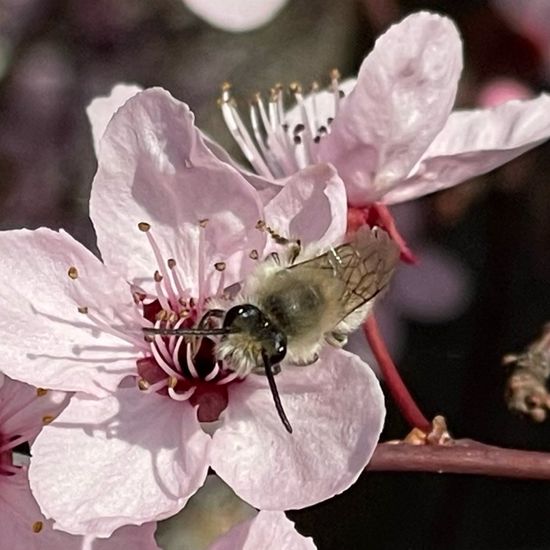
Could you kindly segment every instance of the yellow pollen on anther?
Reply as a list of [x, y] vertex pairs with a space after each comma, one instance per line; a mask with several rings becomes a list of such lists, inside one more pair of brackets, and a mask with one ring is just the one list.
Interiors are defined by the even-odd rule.
[[218, 262], [214, 264], [214, 266], [216, 270], [221, 272], [225, 270], [226, 268], [226, 263], [224, 262]]
[[199, 219], [199, 221], [198, 222], [200, 227], [205, 228], [207, 225], [209, 221], [208, 217], [203, 219]]
[[182, 309], [179, 314], [179, 317], [182, 318], [187, 318], [190, 314], [190, 310], [186, 309]]
[[259, 258], [259, 254], [257, 250], [255, 249], [253, 249], [249, 254], [249, 258], [253, 260], [257, 260]]
[[227, 82], [227, 81], [223, 83], [221, 87], [222, 91], [227, 91], [231, 90], [232, 86], [229, 82]]
[[150, 230], [151, 226], [149, 223], [145, 222], [139, 222], [138, 225], [139, 230], [143, 232], [147, 232]]
[[88, 312], [88, 307], [84, 306], [81, 306], [77, 308], [79, 313], [83, 314], [87, 314]]
[[36, 391], [36, 395], [39, 397], [44, 396], [46, 395], [48, 391], [46, 389], [42, 388], [37, 388]]
[[292, 93], [302, 93], [302, 89], [301, 85], [297, 82], [294, 82], [290, 84], [289, 88]]
[[158, 312], [155, 317], [157, 321], [165, 321], [167, 320], [169, 316], [169, 312], [166, 311], [166, 310], [162, 310]]
[[43, 527], [43, 522], [41, 521], [37, 521], [32, 524], [32, 530], [34, 533], [38, 533], [42, 531]]
[[169, 382], [168, 384], [170, 388], [174, 389], [177, 384], [178, 381], [176, 377], [172, 376], [169, 377]]
[[51, 423], [55, 418], [55, 416], [51, 415], [44, 415], [42, 418], [42, 423], [45, 425], [47, 425]]
[[138, 382], [138, 387], [141, 391], [145, 391], [146, 390], [150, 387], [150, 383], [144, 379], [139, 379]]
[[69, 278], [76, 280], [78, 277], [78, 271], [76, 267], [74, 266], [69, 267], [67, 274], [68, 273]]
[[331, 70], [330, 74], [330, 78], [334, 80], [339, 80], [341, 77], [340, 71], [336, 68], [335, 68]]

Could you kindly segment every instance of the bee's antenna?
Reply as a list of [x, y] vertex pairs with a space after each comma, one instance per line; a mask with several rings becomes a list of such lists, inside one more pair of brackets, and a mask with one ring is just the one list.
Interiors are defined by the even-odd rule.
[[293, 431], [292, 427], [284, 410], [281, 402], [278, 390], [276, 384], [274, 376], [273, 367], [269, 358], [265, 352], [262, 352], [262, 357], [264, 362], [265, 372], [274, 401], [277, 412], [287, 432], [292, 433]]
[[236, 331], [230, 327], [214, 328], [159, 328], [145, 327], [141, 330], [147, 335], [151, 335], [170, 336], [174, 335], [179, 336], [197, 336], [220, 335], [225, 335]]

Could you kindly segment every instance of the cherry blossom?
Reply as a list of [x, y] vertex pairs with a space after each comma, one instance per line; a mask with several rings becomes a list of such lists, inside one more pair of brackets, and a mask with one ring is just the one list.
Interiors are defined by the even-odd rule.
[[129, 526], [121, 528], [109, 540], [97, 541], [90, 540], [85, 541], [83, 537], [70, 535], [52, 528], [52, 522], [47, 520], [41, 513], [38, 506], [31, 493], [27, 475], [27, 465], [17, 465], [14, 450], [24, 444], [31, 442], [45, 425], [51, 423], [55, 416], [68, 404], [68, 396], [62, 392], [46, 391], [10, 379], [0, 374], [0, 516], [2, 520], [2, 538], [0, 542], [0, 548], [39, 548], [43, 550], [81, 550], [87, 542], [89, 550], [106, 550], [126, 546], [142, 550], [152, 550], [157, 548], [153, 535], [156, 524], [150, 523], [140, 527]]
[[[98, 144], [98, 170], [93, 183], [90, 208], [102, 261], [61, 230], [11, 231], [0, 233], [3, 288], [1, 295], [3, 347], [0, 368], [12, 377], [45, 388], [76, 392], [67, 408], [36, 438], [29, 475], [32, 491], [46, 517], [54, 519], [56, 527], [71, 533], [106, 537], [123, 525], [145, 523], [174, 515], [202, 485], [210, 466], [243, 499], [260, 509], [279, 510], [309, 506], [345, 490], [357, 479], [373, 452], [382, 427], [384, 413], [383, 396], [373, 372], [358, 357], [342, 350], [324, 349], [314, 366], [283, 369], [277, 377], [278, 390], [295, 433], [287, 434], [277, 415], [265, 377], [254, 374], [242, 377], [214, 358], [212, 338], [189, 342], [181, 337], [144, 337], [143, 328], [158, 326], [195, 326], [213, 301], [227, 300], [226, 289], [246, 278], [274, 245], [257, 222], [262, 219], [284, 234], [300, 236], [303, 242], [326, 246], [343, 240], [346, 228], [346, 199], [343, 184], [332, 167], [318, 164], [293, 174], [274, 199], [264, 206], [259, 194], [236, 169], [214, 155], [194, 125], [190, 109], [159, 88], [133, 95], [114, 115]], [[204, 422], [215, 422], [205, 432]]]
[[329, 90], [321, 91], [316, 83], [308, 96], [299, 84], [290, 85], [296, 104], [289, 112], [283, 108], [283, 87], [274, 87], [267, 102], [259, 96], [250, 110], [251, 134], [247, 129], [232, 98], [230, 86], [223, 92], [223, 112], [228, 128], [257, 174], [256, 179], [278, 180], [310, 164], [325, 162], [333, 164], [344, 181], [350, 206], [362, 208], [376, 203], [393, 204], [413, 199], [457, 184], [493, 169], [547, 140], [550, 135], [550, 97], [547, 93], [526, 101], [511, 101], [490, 109], [452, 110], [462, 66], [462, 43], [456, 27], [448, 18], [425, 12], [411, 15], [392, 27], [376, 41], [374, 49], [363, 61], [356, 80], [340, 82], [338, 72], [333, 70]]

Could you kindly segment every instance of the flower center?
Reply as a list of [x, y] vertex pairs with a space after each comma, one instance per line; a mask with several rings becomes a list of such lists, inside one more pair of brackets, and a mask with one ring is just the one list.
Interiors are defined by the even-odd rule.
[[[185, 287], [174, 258], [165, 259], [148, 223], [142, 222], [137, 226], [146, 236], [156, 259], [157, 269], [153, 276], [154, 290], [147, 291], [131, 284], [131, 293], [137, 312], [133, 322], [141, 322], [137, 339], [129, 334], [125, 334], [101, 320], [101, 313], [92, 312], [88, 306], [79, 307], [79, 311], [87, 316], [100, 328], [138, 345], [142, 355], [136, 360], [137, 370], [136, 383], [143, 394], [154, 393], [164, 395], [176, 401], [188, 401], [198, 408], [198, 421], [207, 422], [216, 420], [227, 405], [228, 384], [241, 381], [242, 377], [234, 371], [226, 368], [221, 360], [216, 357], [216, 341], [208, 335], [143, 335], [142, 328], [190, 329], [197, 327], [204, 329], [215, 328], [225, 312], [207, 308], [208, 298], [199, 303]], [[220, 274], [217, 297], [223, 299], [225, 263], [219, 262], [214, 267]], [[78, 279], [78, 270], [72, 266], [68, 272], [70, 279]], [[200, 220], [199, 225], [205, 227], [208, 220]]]
[[344, 93], [340, 88], [340, 75], [336, 69], [331, 72], [329, 89], [323, 93], [325, 97], [329, 93], [333, 99], [333, 106], [331, 116], [326, 116], [326, 107], [323, 111], [326, 118], [321, 118], [320, 101], [327, 102], [327, 97], [320, 98], [319, 86], [315, 81], [311, 87], [311, 92], [306, 102], [300, 83], [290, 84], [289, 90], [297, 106], [290, 121], [284, 109], [284, 87], [279, 84], [272, 88], [266, 105], [259, 92], [254, 96], [249, 108], [250, 125], [252, 129], [253, 138], [241, 117], [231, 94], [231, 86], [227, 83], [222, 87], [221, 107], [224, 120], [230, 132], [244, 155], [258, 174], [268, 178], [280, 178], [288, 176], [309, 165], [318, 162], [318, 146], [323, 136], [330, 134], [330, 126], [339, 109]]

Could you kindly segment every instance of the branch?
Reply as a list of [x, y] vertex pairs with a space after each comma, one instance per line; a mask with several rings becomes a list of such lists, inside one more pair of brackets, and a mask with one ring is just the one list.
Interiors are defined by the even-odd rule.
[[507, 449], [480, 443], [476, 441], [467, 439], [453, 440], [449, 445], [417, 445], [401, 442], [392, 442], [379, 444], [367, 468], [368, 471], [397, 471], [470, 474], [509, 477], [513, 478], [550, 480], [550, 453]]

